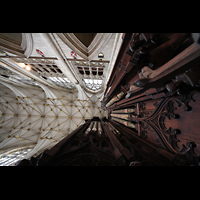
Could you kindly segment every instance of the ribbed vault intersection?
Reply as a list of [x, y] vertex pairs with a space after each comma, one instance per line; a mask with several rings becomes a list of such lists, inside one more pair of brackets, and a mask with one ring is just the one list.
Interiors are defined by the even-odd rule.
[[34, 146], [33, 150], [28, 152], [27, 157], [35, 155], [35, 156], [45, 149], [54, 146], [59, 141], [65, 137], [78, 127], [85, 122], [85, 119], [89, 119], [95, 116], [103, 117], [103, 111], [100, 106], [101, 104], [100, 100], [102, 95], [90, 94], [90, 97], [82, 90], [81, 94], [77, 92], [76, 93], [54, 90], [42, 85], [40, 89], [33, 89], [29, 90], [7, 83], [2, 83], [5, 85], [1, 85], [0, 98], [0, 128], [1, 126], [0, 149], [1, 153], [5, 152], [11, 149], [33, 145]]

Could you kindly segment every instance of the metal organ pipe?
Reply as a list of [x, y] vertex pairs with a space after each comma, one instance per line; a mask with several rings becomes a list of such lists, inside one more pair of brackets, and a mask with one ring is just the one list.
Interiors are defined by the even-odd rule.
[[98, 135], [101, 136], [102, 136], [102, 133], [101, 122], [98, 122]]
[[86, 135], [91, 131], [97, 132], [96, 131], [98, 132], [98, 136], [102, 136], [103, 132], [101, 125], [101, 122], [96, 121], [92, 121], [86, 131], [85, 130], [85, 135]]
[[126, 126], [131, 128], [135, 128], [136, 127], [135, 124], [132, 123], [128, 121], [121, 119], [115, 118], [117, 117], [112, 117], [112, 120], [116, 121]]
[[129, 114], [111, 114], [112, 117], [115, 117], [123, 119], [128, 120]]
[[[126, 108], [128, 109], [123, 109], [111, 111], [113, 112], [110, 114], [113, 120], [114, 120], [125, 125], [126, 126], [130, 127], [131, 128], [135, 128], [135, 125], [130, 121], [128, 120], [133, 119], [131, 120], [135, 121], [134, 119], [135, 113], [135, 109], [133, 108]], [[126, 120], [128, 121], [125, 121]]]
[[96, 120], [93, 124], [92, 132], [93, 131], [97, 131], [97, 122]]
[[111, 127], [114, 132], [115, 133], [120, 134], [120, 132], [110, 123], [108, 123], [110, 127]]
[[106, 105], [106, 107], [108, 107], [114, 103], [120, 100], [125, 94], [122, 92], [112, 98]]
[[92, 127], [94, 122], [91, 122], [88, 128], [85, 132], [86, 136], [92, 129]]
[[135, 111], [135, 109], [131, 108], [126, 108], [128, 109], [124, 109], [116, 110], [112, 111], [112, 113], [134, 113]]

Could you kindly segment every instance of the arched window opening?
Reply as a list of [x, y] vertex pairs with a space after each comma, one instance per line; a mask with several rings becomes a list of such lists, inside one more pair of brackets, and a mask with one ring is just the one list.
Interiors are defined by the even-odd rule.
[[0, 155], [0, 166], [12, 166], [16, 164], [14, 163], [16, 163], [24, 158], [26, 154], [27, 154], [33, 149], [31, 148], [24, 148], [19, 150], [13, 151], [12, 151], [9, 153], [7, 152]]

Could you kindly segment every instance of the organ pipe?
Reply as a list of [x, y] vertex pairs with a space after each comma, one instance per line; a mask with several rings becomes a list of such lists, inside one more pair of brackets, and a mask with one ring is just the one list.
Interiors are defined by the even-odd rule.
[[111, 114], [111, 116], [119, 118], [128, 120], [129, 114]]
[[115, 118], [117, 117], [112, 117], [112, 120], [116, 121], [126, 126], [131, 128], [135, 128], [135, 124], [132, 123], [128, 121], [121, 119]]
[[127, 108], [129, 109], [125, 109], [115, 110], [111, 112], [113, 113], [134, 113], [135, 111], [135, 109], [131, 108]]
[[94, 121], [92, 131], [97, 131], [97, 121]]
[[121, 134], [120, 133], [112, 124], [108, 123], [109, 125], [112, 129], [112, 130], [116, 131], [114, 133], [116, 132], [117, 134]]
[[122, 92], [112, 98], [106, 105], [106, 107], [108, 107], [117, 101], [119, 101], [124, 95], [124, 93]]
[[102, 131], [101, 124], [102, 123], [98, 122], [98, 135], [101, 136], [102, 136]]
[[91, 122], [89, 126], [89, 127], [85, 132], [86, 136], [92, 129], [92, 127], [94, 122]]

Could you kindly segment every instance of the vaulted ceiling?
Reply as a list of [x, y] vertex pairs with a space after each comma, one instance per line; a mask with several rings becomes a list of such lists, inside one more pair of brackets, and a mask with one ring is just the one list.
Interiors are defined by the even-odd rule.
[[8, 83], [0, 82], [2, 84], [0, 94], [0, 143], [1, 150], [36, 145], [36, 148], [32, 151], [32, 155], [38, 152], [55, 145], [59, 141], [65, 137], [79, 126], [85, 122], [85, 119], [89, 119], [94, 116], [103, 117], [105, 112], [102, 109], [100, 100], [102, 96], [90, 95], [92, 96], [83, 96], [77, 93], [58, 91], [51, 89], [50, 90], [45, 86], [41, 84], [41, 88], [37, 88], [29, 90], [26, 88], [21, 88]]
[[[12, 34], [0, 33], [0, 153], [5, 153], [13, 149], [20, 148], [32, 148], [25, 157], [29, 158], [35, 156], [46, 148], [50, 148], [75, 129], [87, 119], [97, 116], [104, 117], [104, 112], [101, 108], [101, 101], [122, 41], [121, 34], [117, 33], [24, 33], [16, 35]], [[98, 60], [98, 53], [102, 52], [105, 55], [103, 60]], [[77, 54], [76, 58], [72, 58], [71, 51], [73, 51]], [[37, 53], [42, 52], [43, 56]]]
[[75, 36], [87, 47], [90, 45], [97, 33], [74, 33]]

